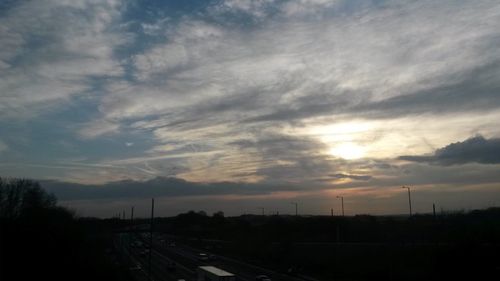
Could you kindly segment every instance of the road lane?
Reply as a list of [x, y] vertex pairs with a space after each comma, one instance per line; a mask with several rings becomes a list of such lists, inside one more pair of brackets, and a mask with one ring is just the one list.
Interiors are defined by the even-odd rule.
[[[318, 281], [311, 278], [305, 277], [299, 277], [291, 276], [244, 262], [236, 259], [218, 255], [216, 260], [200, 261], [197, 254], [202, 253], [210, 254], [205, 251], [188, 246], [175, 241], [175, 246], [170, 246], [166, 243], [160, 241], [165, 241], [165, 237], [155, 234], [153, 238], [153, 263], [155, 270], [152, 276], [158, 276], [159, 280], [171, 280], [172, 277], [189, 280], [195, 280], [197, 267], [203, 265], [212, 265], [232, 273], [236, 275], [238, 281], [254, 281], [256, 276], [264, 274], [268, 276], [274, 281]], [[179, 274], [173, 274], [166, 269], [169, 262], [176, 262]], [[137, 235], [135, 239], [140, 240], [145, 247], [149, 247], [149, 237], [146, 238], [142, 235]], [[167, 237], [169, 241], [173, 238]], [[147, 267], [147, 258], [145, 264]]]

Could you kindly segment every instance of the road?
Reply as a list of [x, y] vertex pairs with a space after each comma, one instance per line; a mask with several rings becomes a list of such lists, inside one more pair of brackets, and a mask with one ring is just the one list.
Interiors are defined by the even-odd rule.
[[[264, 274], [268, 276], [274, 281], [315, 281], [311, 278], [303, 278], [293, 277], [253, 265], [231, 258], [218, 255], [215, 260], [203, 261], [200, 260], [198, 254], [204, 251], [180, 244], [176, 241], [174, 246], [168, 246], [172, 242], [171, 238], [155, 234], [153, 240], [153, 249], [151, 253], [151, 272], [152, 280], [157, 281], [167, 281], [183, 279], [187, 281], [196, 281], [196, 267], [203, 265], [212, 265], [232, 273], [236, 275], [238, 281], [254, 281], [256, 276]], [[142, 272], [135, 275], [142, 275], [147, 277], [149, 261], [149, 254], [142, 253], [145, 248], [149, 248], [149, 236], [144, 234], [129, 235], [128, 234], [126, 245], [134, 245], [133, 241], [140, 241], [141, 246], [128, 246], [123, 249], [133, 263], [139, 264]], [[175, 263], [175, 270], [169, 270], [169, 264]], [[163, 242], [168, 241], [168, 243]]]

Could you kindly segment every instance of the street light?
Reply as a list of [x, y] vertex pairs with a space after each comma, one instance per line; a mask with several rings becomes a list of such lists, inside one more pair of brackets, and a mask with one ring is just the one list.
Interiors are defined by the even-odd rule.
[[295, 215], [298, 216], [298, 203], [296, 202], [292, 202], [290, 203], [295, 205]]
[[409, 207], [409, 211], [410, 217], [412, 216], [412, 212], [411, 197], [410, 187], [406, 186], [402, 186], [401, 188], [406, 188], [408, 191], [408, 197]]
[[265, 214], [265, 208], [262, 207], [258, 207], [260, 208], [256, 208], [262, 210], [262, 216], [266, 215]]
[[342, 216], [344, 216], [344, 207], [343, 196], [338, 196], [336, 197], [341, 199], [342, 212]]

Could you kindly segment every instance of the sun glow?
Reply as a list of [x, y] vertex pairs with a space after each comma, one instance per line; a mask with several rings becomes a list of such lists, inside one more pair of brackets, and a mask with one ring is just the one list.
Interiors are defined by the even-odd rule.
[[343, 143], [336, 146], [331, 149], [330, 152], [333, 155], [348, 160], [360, 159], [360, 158], [364, 157], [365, 153], [365, 149], [362, 147], [356, 144], [352, 143], [348, 142], [350, 143]]

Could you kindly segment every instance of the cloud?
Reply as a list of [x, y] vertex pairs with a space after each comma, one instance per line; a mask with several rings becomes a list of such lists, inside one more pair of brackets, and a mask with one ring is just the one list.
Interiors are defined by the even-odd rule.
[[[50, 136], [28, 127], [18, 133], [28, 139], [65, 139], [81, 149], [80, 157], [96, 164], [109, 164], [127, 168], [110, 170], [96, 168], [63, 175], [70, 181], [112, 181], [125, 178], [141, 180], [170, 175], [194, 182], [261, 182], [327, 185], [317, 179], [370, 184], [380, 183], [385, 175], [371, 163], [378, 157], [382, 166], [393, 167], [394, 155], [419, 154], [472, 134], [498, 135], [499, 98], [500, 52], [498, 45], [500, 6], [484, 1], [403, 1], [335, 1], [313, 0], [289, 1], [254, 1], [246, 0], [218, 1], [178, 10], [168, 4], [110, 1], [54, 1], [23, 1], [2, 14], [0, 23], [0, 83], [0, 116], [15, 119], [15, 125], [42, 115], [50, 125], [56, 117], [60, 125]], [[332, 156], [331, 149], [348, 141], [366, 150], [366, 158], [356, 161], [345, 161]], [[347, 133], [333, 126], [355, 119], [353, 123], [372, 122], [377, 125], [358, 133]], [[101, 147], [107, 141], [119, 144], [134, 143], [119, 153]], [[407, 175], [387, 169], [395, 182]], [[74, 128], [76, 138], [67, 136], [66, 128]], [[313, 127], [322, 127], [313, 135], [304, 132]], [[62, 110], [71, 111], [62, 116], [50, 114]], [[11, 151], [16, 142], [7, 139]]]
[[[360, 162], [343, 160], [328, 153], [329, 147], [324, 143], [314, 138], [302, 135], [298, 136], [277, 133], [269, 131], [255, 134], [254, 138], [250, 139], [242, 139], [231, 142], [230, 145], [236, 146], [245, 154], [256, 155], [260, 160], [252, 173], [260, 178], [263, 182], [301, 184], [314, 186], [321, 182], [325, 185], [328, 185], [324, 177], [331, 179], [348, 178], [358, 180], [368, 180], [371, 176], [366, 176], [356, 175], [356, 173], [363, 173]], [[365, 159], [364, 163], [369, 162], [371, 160]], [[347, 173], [342, 171], [349, 171], [354, 174]]]
[[0, 153], [4, 151], [8, 150], [8, 146], [3, 142], [0, 140]]
[[450, 144], [442, 148], [436, 150], [433, 155], [425, 156], [400, 156], [398, 159], [416, 162], [423, 162], [440, 165], [459, 165], [469, 163], [492, 164], [500, 164], [500, 139], [496, 138], [486, 139], [481, 136], [475, 136], [464, 141]]
[[287, 186], [280, 186], [264, 184], [253, 184], [233, 182], [199, 183], [191, 182], [176, 178], [157, 177], [144, 181], [139, 181], [127, 180], [111, 182], [100, 185], [89, 185], [47, 180], [41, 182], [42, 186], [47, 190], [54, 193], [59, 199], [64, 201], [73, 200], [106, 199], [131, 198], [146, 198], [167, 196], [173, 197], [209, 195], [219, 195], [236, 194], [245, 195], [268, 194], [275, 191], [282, 190], [293, 190], [297, 187]]
[[333, 178], [342, 179], [349, 179], [365, 181], [372, 179], [372, 176], [368, 175], [355, 175], [338, 173], [338, 174], [329, 175]]
[[104, 120], [96, 120], [85, 124], [83, 124], [82, 128], [78, 131], [79, 135], [84, 139], [93, 139], [101, 136], [118, 132], [120, 127], [120, 124], [111, 122]]
[[443, 84], [434, 86], [427, 89], [422, 89], [415, 92], [397, 96], [375, 102], [359, 104], [347, 110], [354, 112], [358, 112], [362, 115], [379, 118], [391, 118], [408, 115], [427, 114], [441, 115], [450, 112], [457, 113], [496, 111], [500, 105], [500, 96], [497, 94], [500, 90], [500, 84], [496, 78], [500, 73], [500, 60], [493, 60], [492, 62], [451, 76], [451, 81], [443, 81]]
[[[453, 112], [496, 110], [498, 83], [494, 78], [499, 71], [496, 41], [498, 29], [495, 23], [497, 7], [488, 7], [474, 3], [461, 3], [459, 8], [447, 2], [434, 3], [411, 2], [396, 6], [393, 2], [361, 5], [344, 1], [306, 1], [282, 3], [278, 1], [223, 1], [207, 14], [195, 17], [186, 16], [164, 28], [161, 42], [132, 56], [133, 74], [137, 81], [126, 81], [109, 88], [98, 109], [107, 119], [124, 120], [135, 119], [151, 129], [160, 126], [165, 130], [182, 123], [200, 127], [221, 124], [242, 132], [254, 126], [270, 128], [269, 120], [276, 123], [302, 122], [309, 119], [325, 116], [356, 116], [362, 118], [386, 118], [399, 116]], [[266, 20], [250, 27], [214, 21], [213, 17], [231, 18], [227, 15], [243, 13], [257, 17], [265, 14]], [[445, 21], [441, 14], [449, 15]]]
[[92, 77], [116, 77], [123, 74], [122, 66], [114, 58], [114, 48], [128, 40], [128, 36], [110, 31], [109, 27], [119, 16], [120, 4], [116, 1], [97, 2], [93, 1], [42, 1], [27, 1], [14, 5], [0, 17], [0, 35], [3, 39], [0, 43], [0, 78], [0, 115], [4, 117], [29, 119], [38, 115], [60, 109], [56, 106], [66, 102], [76, 95], [86, 93], [92, 89]]
[[[275, 183], [259, 182], [255, 183], [227, 182], [199, 183], [176, 178], [159, 177], [147, 180], [123, 180], [110, 182], [103, 184], [83, 184], [49, 180], [41, 181], [43, 187], [57, 196], [60, 201], [74, 207], [86, 208], [101, 216], [109, 214], [97, 212], [103, 205], [114, 204], [120, 202], [125, 206], [136, 205], [134, 202], [154, 197], [165, 202], [166, 206], [183, 202], [182, 208], [176, 213], [193, 208], [189, 206], [203, 206], [202, 202], [217, 202], [212, 208], [242, 211], [241, 200], [251, 200], [250, 208], [261, 205], [270, 200], [274, 202], [269, 208], [289, 207], [289, 198], [301, 202], [304, 212], [310, 212], [322, 200], [330, 201], [322, 209], [329, 210], [335, 195], [342, 194], [358, 207], [352, 211], [361, 212], [372, 204], [384, 213], [394, 212], [385, 205], [405, 202], [403, 196], [400, 202], [397, 198], [401, 192], [401, 185], [412, 185], [412, 195], [420, 208], [425, 209], [433, 203], [442, 204], [446, 200], [451, 208], [460, 208], [464, 202], [470, 202], [470, 197], [486, 189], [490, 190], [490, 201], [498, 197], [497, 187], [500, 180], [500, 175], [496, 172], [497, 168], [489, 166], [485, 168], [476, 164], [432, 167], [418, 163], [385, 169], [385, 175], [367, 180], [358, 180], [325, 184], [318, 182], [309, 184]], [[474, 203], [481, 206], [493, 202], [486, 200]], [[373, 174], [381, 171], [374, 169]], [[200, 200], [199, 205], [194, 201]], [[346, 175], [337, 175], [341, 178]], [[145, 204], [144, 209], [149, 205]]]

